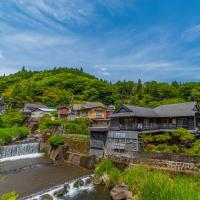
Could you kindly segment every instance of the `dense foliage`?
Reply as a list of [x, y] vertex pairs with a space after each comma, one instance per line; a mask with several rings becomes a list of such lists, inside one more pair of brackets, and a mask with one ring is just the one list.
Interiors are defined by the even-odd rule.
[[0, 77], [0, 96], [2, 95], [10, 107], [22, 107], [25, 102], [41, 102], [50, 106], [66, 105], [82, 101], [99, 101], [107, 105], [110, 104], [114, 104], [118, 106], [123, 103], [154, 107], [163, 104], [167, 104], [188, 101], [194, 101], [192, 100], [200, 101], [200, 83], [196, 82], [182, 83], [178, 83], [175, 81], [171, 83], [162, 82], [160, 83], [153, 81], [142, 83], [141, 79], [135, 83], [132, 81], [119, 81], [113, 84], [103, 80], [98, 79], [90, 74], [85, 73], [82, 69], [64, 68], [55, 68], [52, 70], [47, 70], [39, 72], [28, 71], [24, 68], [15, 74]]
[[124, 183], [128, 185], [129, 189], [134, 194], [134, 199], [141, 200], [175, 200], [173, 199], [180, 200], [200, 200], [200, 176], [192, 176], [180, 174], [173, 175], [169, 173], [165, 172], [149, 170], [145, 168], [140, 166], [134, 167], [129, 168], [124, 171], [120, 171], [108, 160], [104, 160], [96, 166], [95, 175], [97, 179], [103, 175], [103, 174], [107, 174], [109, 178], [108, 178], [106, 183], [107, 187], [111, 187], [116, 184], [120, 183]]
[[54, 148], [58, 148], [57, 147], [64, 144], [65, 138], [63, 135], [54, 135], [50, 137], [48, 141], [49, 141], [50, 145]]
[[195, 140], [195, 135], [183, 128], [178, 128], [173, 131], [168, 133], [168, 132], [160, 134], [148, 134], [142, 135], [141, 139], [144, 146], [144, 150], [146, 151], [155, 152], [174, 153], [179, 153], [183, 154], [196, 156], [199, 154], [198, 149], [199, 146], [197, 141], [193, 145], [192, 144]]
[[89, 124], [89, 120], [86, 118], [81, 118], [73, 120], [54, 118], [50, 117], [52, 116], [46, 115], [42, 117], [40, 121], [39, 128], [40, 132], [43, 133], [47, 131], [48, 132], [56, 133], [57, 131], [67, 134], [67, 135], [72, 134], [88, 135], [89, 133], [89, 128], [88, 130]]
[[23, 126], [25, 121], [25, 117], [23, 112], [17, 112], [13, 110], [9, 110], [4, 113], [4, 114], [0, 116], [0, 128], [2, 128], [7, 127], [5, 128], [14, 127]]
[[11, 143], [15, 140], [19, 140], [23, 139], [27, 137], [28, 133], [29, 132], [27, 127], [15, 127], [11, 128], [0, 128], [0, 145], [6, 145]]
[[17, 200], [18, 198], [18, 194], [15, 192], [8, 192], [10, 193], [6, 193], [0, 196], [0, 200]]

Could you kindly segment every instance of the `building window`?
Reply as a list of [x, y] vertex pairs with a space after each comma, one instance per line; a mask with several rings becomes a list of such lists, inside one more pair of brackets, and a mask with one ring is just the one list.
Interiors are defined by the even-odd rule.
[[84, 116], [88, 116], [88, 111], [85, 111], [81, 114]]
[[100, 111], [96, 111], [96, 116], [102, 116], [102, 112]]

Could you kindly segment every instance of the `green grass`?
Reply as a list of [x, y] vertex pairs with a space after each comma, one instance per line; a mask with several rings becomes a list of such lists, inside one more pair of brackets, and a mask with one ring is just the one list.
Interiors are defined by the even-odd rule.
[[133, 167], [129, 168], [124, 171], [120, 172], [109, 160], [104, 160], [97, 165], [95, 172], [95, 177], [97, 178], [101, 176], [106, 172], [109, 176], [109, 180], [106, 185], [110, 187], [116, 184], [120, 183], [124, 183], [128, 185], [129, 189], [133, 194], [137, 196], [137, 200], [200, 200], [200, 175], [191, 176], [193, 175], [176, 174], [172, 174], [168, 172], [161, 171], [155, 170], [150, 170], [144, 167], [138, 166]]
[[54, 135], [50, 137], [48, 141], [53, 148], [55, 149], [59, 146], [64, 144], [65, 140], [65, 137], [62, 135]]
[[18, 198], [18, 194], [15, 192], [11, 192], [3, 194], [0, 196], [0, 200], [17, 200]]
[[74, 134], [66, 134], [66, 137], [71, 139], [84, 140], [89, 140], [89, 136], [88, 135]]
[[26, 138], [28, 134], [28, 128], [24, 127], [15, 127], [11, 128], [0, 128], [0, 145], [7, 145], [11, 143], [12, 143], [13, 140], [20, 140]]

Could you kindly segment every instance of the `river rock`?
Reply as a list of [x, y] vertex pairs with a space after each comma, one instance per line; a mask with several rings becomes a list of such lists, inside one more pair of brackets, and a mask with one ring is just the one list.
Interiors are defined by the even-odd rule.
[[120, 185], [116, 185], [111, 191], [110, 194], [113, 200], [124, 200], [131, 199], [132, 197], [132, 191], [131, 193], [128, 189], [128, 186], [124, 184], [118, 184]]
[[105, 184], [110, 181], [108, 180], [110, 179], [107, 173], [104, 173], [102, 177], [100, 179], [100, 183]]
[[60, 146], [56, 149], [54, 151], [53, 149], [50, 155], [50, 158], [55, 161], [55, 160], [59, 160], [62, 159], [63, 155], [64, 148], [63, 145]]
[[45, 194], [43, 195], [38, 199], [41, 200], [53, 200], [53, 197], [49, 194]]
[[73, 187], [78, 188], [84, 185], [84, 181], [82, 179], [78, 179], [73, 185]]
[[88, 185], [92, 183], [92, 177], [88, 177], [85, 181], [85, 185]]
[[69, 184], [64, 184], [63, 188], [59, 189], [58, 191], [54, 192], [54, 196], [59, 197], [63, 196], [64, 195], [68, 192], [70, 187], [69, 188]]

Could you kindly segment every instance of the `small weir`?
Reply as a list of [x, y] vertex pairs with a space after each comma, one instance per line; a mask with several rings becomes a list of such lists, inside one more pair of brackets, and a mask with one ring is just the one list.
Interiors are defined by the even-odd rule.
[[16, 160], [22, 158], [32, 158], [37, 157], [42, 155], [39, 152], [39, 143], [27, 143], [25, 144], [18, 144], [14, 145], [2, 146], [0, 148], [0, 162], [11, 160]]

